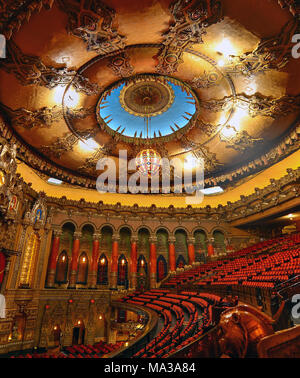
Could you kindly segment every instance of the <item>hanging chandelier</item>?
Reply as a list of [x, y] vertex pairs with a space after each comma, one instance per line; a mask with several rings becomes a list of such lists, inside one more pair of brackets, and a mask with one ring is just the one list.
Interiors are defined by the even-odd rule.
[[139, 152], [136, 158], [136, 162], [138, 170], [144, 175], [150, 177], [156, 174], [159, 170], [161, 163], [161, 157], [159, 153], [153, 149], [152, 148], [148, 148], [143, 150]]
[[[161, 163], [161, 157], [159, 153], [150, 147], [139, 152], [136, 157], [136, 162], [137, 168], [141, 174], [142, 174], [149, 177], [154, 176], [159, 170]], [[149, 122], [150, 118], [151, 117], [147, 116], [144, 118], [145, 124], [145, 129], [147, 137], [148, 140], [149, 136]], [[146, 100], [145, 102], [145, 109], [146, 107]], [[151, 131], [150, 129], [150, 133], [151, 135]]]

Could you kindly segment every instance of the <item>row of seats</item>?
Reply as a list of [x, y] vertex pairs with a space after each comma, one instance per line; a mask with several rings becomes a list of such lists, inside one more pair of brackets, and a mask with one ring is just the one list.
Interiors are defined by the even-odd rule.
[[164, 358], [200, 337], [205, 330], [212, 325], [212, 308], [211, 304], [207, 299], [209, 298], [211, 302], [216, 301], [220, 301], [220, 297], [216, 296], [213, 297], [209, 294], [188, 293], [188, 292], [177, 294], [169, 292], [167, 289], [154, 289], [144, 293], [133, 293], [119, 300], [120, 301], [148, 307], [157, 312], [163, 318], [163, 325], [161, 330], [152, 341], [134, 355], [134, 357], [149, 358]]
[[123, 346], [123, 342], [119, 342], [115, 344], [111, 344], [101, 341], [93, 345], [75, 345], [66, 347], [58, 353], [52, 353], [44, 352], [42, 353], [38, 352], [28, 353], [30, 352], [24, 353], [17, 353], [10, 356], [10, 358], [102, 358], [103, 356], [113, 352], [119, 349]]
[[265, 241], [239, 251], [231, 253], [231, 259], [213, 261], [191, 269], [170, 278], [164, 285], [167, 288], [177, 288], [180, 286], [191, 283], [195, 283], [201, 286], [206, 285], [240, 285], [267, 288], [272, 288], [280, 283], [290, 279], [294, 276], [300, 274], [300, 234], [295, 234]]

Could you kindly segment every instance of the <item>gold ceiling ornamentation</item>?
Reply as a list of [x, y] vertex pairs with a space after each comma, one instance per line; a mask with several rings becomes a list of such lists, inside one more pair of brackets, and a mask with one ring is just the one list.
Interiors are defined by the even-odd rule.
[[102, 55], [123, 49], [125, 46], [125, 37], [120, 35], [113, 26], [115, 15], [115, 11], [104, 3], [98, 0], [91, 0], [87, 1], [83, 0], [78, 1], [72, 0], [57, 0], [61, 10], [67, 13], [69, 17], [67, 29], [69, 33], [82, 39], [86, 43], [88, 51], [95, 51], [97, 54]]
[[211, 25], [218, 22], [222, 19], [222, 11], [221, 2], [217, 0], [202, 0], [198, 1], [194, 0], [189, 1], [181, 0], [176, 0], [171, 3], [169, 8], [174, 20], [168, 31], [163, 34], [163, 47], [160, 51], [157, 57], [158, 59], [157, 72], [164, 74], [171, 74], [177, 71], [178, 65], [183, 62], [182, 55], [185, 48], [194, 44], [203, 43], [202, 37], [206, 32], [206, 28]]
[[92, 107], [84, 108], [70, 108], [66, 107], [66, 112], [68, 116], [71, 119], [83, 119], [94, 114], [95, 111], [94, 106], [90, 106]]
[[22, 127], [26, 129], [31, 129], [35, 127], [51, 127], [52, 123], [62, 119], [63, 115], [63, 111], [61, 106], [55, 106], [51, 108], [46, 107], [33, 111], [28, 110], [23, 108], [13, 110], [7, 107], [0, 103], [0, 107], [10, 115], [13, 125], [17, 127]]
[[242, 74], [248, 76], [260, 72], [272, 69], [279, 70], [283, 68], [288, 62], [291, 57], [291, 50], [295, 44], [292, 41], [292, 36], [300, 33], [299, 22], [296, 18], [286, 23], [279, 34], [273, 37], [262, 39], [258, 46], [254, 51], [245, 53], [240, 56], [230, 56], [228, 61], [224, 67], [224, 71], [230, 74]]
[[200, 76], [194, 78], [190, 83], [190, 85], [194, 88], [201, 89], [205, 89], [210, 88], [214, 86], [219, 85], [223, 77], [217, 71], [213, 71], [213, 70], [208, 72], [204, 71], [204, 73]]
[[276, 99], [276, 98], [264, 96], [259, 93], [249, 96], [243, 93], [235, 96], [228, 96], [218, 100], [215, 99], [201, 102], [202, 107], [212, 112], [218, 112], [231, 109], [233, 107], [239, 107], [247, 110], [251, 117], [262, 116], [271, 117], [275, 119], [286, 116], [292, 112], [299, 111], [300, 107], [300, 95], [294, 96], [286, 95]]
[[116, 76], [121, 77], [121, 78], [130, 76], [134, 73], [134, 69], [130, 63], [129, 55], [125, 52], [121, 52], [123, 53], [117, 55], [117, 56], [110, 57], [108, 67], [112, 69], [116, 75]]
[[62, 155], [64, 153], [73, 150], [73, 146], [78, 142], [78, 137], [73, 134], [68, 133], [63, 137], [56, 138], [55, 142], [49, 145], [45, 145], [41, 146], [41, 152], [46, 154], [47, 156], [59, 159]]
[[7, 44], [7, 57], [0, 60], [0, 68], [9, 73], [14, 74], [20, 83], [25, 86], [34, 84], [52, 89], [59, 85], [64, 86], [72, 83], [76, 91], [85, 93], [87, 95], [93, 95], [99, 93], [101, 88], [95, 83], [91, 83], [88, 78], [86, 78], [75, 71], [69, 70], [63, 64], [58, 68], [46, 66], [39, 57], [26, 55], [20, 49], [11, 39]]
[[235, 127], [228, 125], [224, 127], [227, 129], [231, 129], [235, 132], [234, 133], [233, 135], [227, 138], [221, 132], [220, 135], [220, 139], [222, 142], [226, 142], [226, 148], [231, 148], [237, 150], [235, 151], [243, 152], [247, 149], [252, 147], [263, 140], [262, 138], [252, 138], [246, 130], [238, 131]]
[[120, 93], [120, 102], [125, 111], [136, 116], [143, 117], [153, 117], [164, 113], [173, 104], [175, 95], [170, 85], [161, 81], [154, 77], [152, 79], [150, 76], [148, 80], [139, 79], [129, 84], [124, 86]]
[[95, 176], [96, 174], [96, 165], [99, 159], [102, 159], [108, 156], [111, 151], [107, 148], [99, 148], [91, 157], [86, 159], [84, 164], [78, 168], [79, 171], [84, 174], [90, 174], [91, 176]]
[[213, 136], [218, 130], [220, 126], [221, 125], [211, 125], [213, 124], [203, 122], [201, 119], [198, 119], [196, 124], [198, 129], [202, 131], [208, 136]]
[[278, 0], [279, 5], [283, 8], [288, 8], [289, 10], [292, 14], [295, 17], [300, 15], [300, 5], [298, 0]]
[[21, 1], [12, 1], [7, 0], [1, 1], [0, 22], [0, 30], [3, 35], [9, 40], [14, 32], [19, 30], [23, 22], [28, 22], [33, 13], [40, 12], [44, 8], [48, 10], [53, 6], [54, 0], [32, 0], [25, 3]]
[[178, 134], [177, 138], [182, 147], [187, 151], [193, 151], [194, 155], [198, 158], [203, 158], [204, 160], [204, 164], [205, 170], [206, 172], [210, 172], [223, 165], [217, 160], [215, 153], [210, 152], [209, 148], [205, 146], [200, 143], [197, 143], [191, 140], [185, 135], [180, 133], [181, 135]]

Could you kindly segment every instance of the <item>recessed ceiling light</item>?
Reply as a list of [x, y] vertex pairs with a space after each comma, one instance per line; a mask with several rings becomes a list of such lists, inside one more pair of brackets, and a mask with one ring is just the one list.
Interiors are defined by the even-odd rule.
[[216, 47], [216, 51], [221, 54], [227, 58], [231, 55], [235, 55], [236, 53], [236, 51], [233, 46], [231, 42], [228, 38], [224, 38]]
[[206, 188], [200, 191], [205, 195], [207, 195], [218, 194], [222, 193], [225, 191], [219, 186], [214, 186], [216, 187]]
[[84, 141], [80, 140], [79, 140], [78, 144], [81, 149], [85, 151], [92, 152], [97, 149], [99, 148], [99, 144], [92, 138], [90, 138]]
[[59, 185], [62, 184], [62, 180], [61, 180], [54, 178], [49, 178], [47, 182], [51, 184]]
[[187, 156], [184, 161], [184, 168], [188, 169], [192, 169], [197, 167], [199, 164], [199, 160], [192, 154], [191, 154]]

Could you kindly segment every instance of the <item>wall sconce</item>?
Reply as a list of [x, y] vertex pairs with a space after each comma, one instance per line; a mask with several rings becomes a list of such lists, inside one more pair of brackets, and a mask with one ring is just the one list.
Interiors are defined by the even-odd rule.
[[79, 326], [81, 323], [81, 321], [79, 319], [77, 323]]
[[121, 261], [122, 266], [123, 265], [125, 265], [125, 260], [123, 258]]
[[105, 263], [105, 259], [103, 257], [101, 260], [101, 264], [104, 265]]
[[99, 315], [99, 320], [102, 320], [103, 319], [102, 315]]

